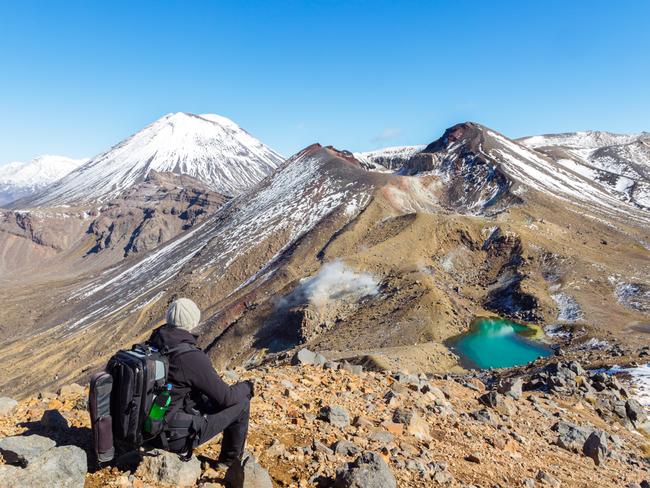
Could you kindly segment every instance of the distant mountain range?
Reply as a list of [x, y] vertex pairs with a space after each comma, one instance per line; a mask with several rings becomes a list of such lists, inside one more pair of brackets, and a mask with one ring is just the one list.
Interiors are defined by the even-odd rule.
[[[203, 311], [202, 344], [220, 367], [256, 364], [305, 342], [312, 348], [353, 357], [368, 348], [386, 353], [424, 343], [434, 343], [430, 371], [458, 363], [443, 342], [464, 330], [475, 315], [492, 314], [540, 324], [564, 322], [562, 308], [567, 303], [581, 312], [574, 315], [597, 336], [618, 330], [611, 325], [646, 320], [645, 298], [650, 286], [650, 228], [648, 135], [621, 136], [597, 132], [538, 136], [514, 140], [480, 124], [468, 122], [452, 126], [430, 144], [357, 153], [314, 144], [285, 159], [227, 119], [217, 115], [169, 114], [33, 195], [13, 203], [13, 209], [0, 212], [0, 338], [5, 341], [0, 360], [7, 372], [0, 385], [27, 391], [81, 376], [90, 362], [105, 360], [105, 344], [122, 345], [148, 332], [159, 321], [169, 300], [179, 295], [195, 299]], [[342, 261], [332, 279], [338, 290], [311, 302], [308, 294], [295, 292], [331, 261]], [[75, 348], [75, 360], [55, 378], [47, 376], [48, 360], [68, 348]], [[361, 276], [375, 291], [369, 296], [355, 294], [350, 276]], [[635, 295], [620, 301], [620, 288]]]
[[62, 156], [50, 155], [44, 155], [28, 162], [13, 162], [0, 166], [0, 207], [16, 200], [33, 195], [88, 161], [87, 159], [74, 159]]

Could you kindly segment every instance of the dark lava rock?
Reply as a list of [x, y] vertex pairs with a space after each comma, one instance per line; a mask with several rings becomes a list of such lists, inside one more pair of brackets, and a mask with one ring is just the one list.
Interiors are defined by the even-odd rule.
[[561, 421], [552, 426], [552, 430], [558, 433], [558, 438], [555, 442], [555, 444], [564, 449], [574, 452], [581, 452], [585, 443], [591, 432], [591, 431], [571, 423], [563, 421]]
[[509, 396], [514, 399], [518, 399], [522, 396], [523, 384], [523, 378], [518, 377], [502, 380], [498, 387], [497, 391], [502, 394]]
[[344, 428], [350, 424], [350, 417], [348, 411], [342, 407], [338, 406], [326, 406], [321, 411], [321, 418], [325, 420], [335, 426], [340, 428]]
[[625, 409], [627, 417], [636, 425], [644, 423], [647, 419], [647, 415], [645, 410], [643, 406], [635, 399], [628, 399], [625, 404]]
[[337, 471], [334, 488], [397, 488], [397, 483], [390, 469], [380, 455], [374, 452], [365, 452], [352, 463], [347, 463]]
[[593, 459], [596, 465], [601, 465], [610, 452], [608, 446], [607, 434], [601, 430], [596, 430], [588, 437], [583, 447], [583, 453], [584, 455]]
[[503, 402], [503, 399], [499, 393], [495, 391], [491, 391], [482, 395], [478, 398], [479, 402], [487, 406], [492, 408], [496, 408], [500, 407]]
[[351, 442], [346, 440], [341, 440], [336, 443], [333, 447], [334, 452], [338, 455], [349, 456], [353, 456], [358, 454], [360, 450], [358, 446]]

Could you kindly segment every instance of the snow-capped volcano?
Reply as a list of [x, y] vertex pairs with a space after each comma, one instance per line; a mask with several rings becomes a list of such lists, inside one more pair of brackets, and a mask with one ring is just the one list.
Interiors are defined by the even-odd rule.
[[28, 162], [12, 162], [0, 167], [0, 206], [34, 194], [53, 182], [61, 178], [89, 160], [87, 159], [76, 159], [54, 155], [42, 155]]
[[265, 145], [227, 118], [214, 114], [198, 115], [183, 113], [173, 113], [165, 116], [103, 153], [97, 156], [33, 198], [20, 202], [21, 206], [45, 206], [94, 201], [105, 201], [116, 197], [134, 184], [143, 181], [151, 170], [190, 175], [202, 181], [215, 191], [227, 196], [234, 196], [253, 186], [270, 173], [283, 161], [283, 157]]

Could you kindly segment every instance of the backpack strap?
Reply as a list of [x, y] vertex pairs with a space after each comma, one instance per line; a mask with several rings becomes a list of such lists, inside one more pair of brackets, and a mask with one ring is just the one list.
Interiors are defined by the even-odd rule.
[[[171, 419], [183, 408], [184, 408], [187, 396], [178, 401], [171, 410], [167, 411], [163, 419], [163, 426], [159, 435], [162, 446], [167, 451], [169, 451], [169, 445], [166, 432], [166, 426], [168, 425], [169, 419]], [[170, 358], [194, 351], [200, 351], [200, 349], [194, 345], [189, 343], [181, 343], [172, 348], [165, 347], [161, 352], [161, 353]], [[190, 435], [188, 436], [187, 451], [184, 455], [179, 455], [182, 461], [189, 461], [193, 453], [193, 443], [198, 434], [198, 430], [194, 424], [190, 428]]]

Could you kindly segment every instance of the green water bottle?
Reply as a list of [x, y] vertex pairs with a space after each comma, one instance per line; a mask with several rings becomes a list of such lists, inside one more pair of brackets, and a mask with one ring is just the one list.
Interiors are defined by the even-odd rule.
[[152, 432], [152, 428], [153, 422], [162, 420], [171, 402], [171, 395], [172, 385], [168, 383], [163, 391], [155, 397], [151, 408], [147, 418], [145, 421], [145, 432], [150, 433]]

